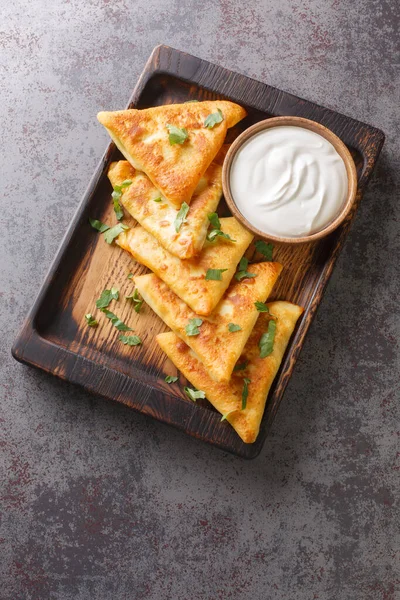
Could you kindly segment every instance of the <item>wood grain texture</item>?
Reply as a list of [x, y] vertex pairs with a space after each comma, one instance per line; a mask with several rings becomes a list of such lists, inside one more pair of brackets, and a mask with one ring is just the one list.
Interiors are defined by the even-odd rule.
[[[109, 145], [74, 217], [37, 298], [12, 349], [15, 358], [77, 384], [92, 392], [125, 404], [143, 413], [183, 430], [193, 436], [243, 457], [254, 458], [260, 451], [280, 403], [306, 335], [347, 234], [364, 189], [371, 175], [384, 141], [384, 135], [380, 130], [282, 91], [168, 47], [159, 45], [153, 52], [137, 84], [128, 106], [140, 108], [187, 100], [225, 98], [243, 105], [248, 110], [249, 116], [227, 134], [230, 142], [249, 125], [271, 116], [296, 115], [320, 122], [341, 138], [352, 154], [357, 168], [358, 184], [357, 198], [352, 210], [341, 227], [326, 238], [310, 244], [275, 247], [274, 259], [284, 264], [284, 270], [269, 300], [284, 299], [301, 305], [305, 308], [270, 393], [258, 439], [254, 444], [245, 445], [226, 422], [220, 422], [220, 417], [207, 401], [190, 402], [183, 393], [184, 378], [170, 386], [163, 381], [166, 374], [175, 374], [176, 370], [160, 350], [154, 339], [156, 334], [167, 328], [145, 305], [139, 315], [134, 312], [132, 304], [123, 298], [134, 288], [127, 273], [139, 274], [147, 271], [117, 247], [110, 246], [88, 224], [89, 215], [111, 224], [115, 222], [110, 196], [111, 187], [106, 176], [109, 162], [121, 158], [113, 144]], [[119, 333], [104, 316], [95, 309], [95, 302], [102, 290], [114, 285], [120, 289], [121, 300], [112, 302], [109, 308], [133, 328], [143, 338], [143, 346], [129, 348], [118, 341]], [[86, 312], [94, 313], [100, 322], [97, 329], [87, 327], [83, 317]], [[222, 217], [230, 213], [222, 201], [219, 212]], [[261, 258], [256, 255], [252, 246], [246, 254], [256, 260]]]

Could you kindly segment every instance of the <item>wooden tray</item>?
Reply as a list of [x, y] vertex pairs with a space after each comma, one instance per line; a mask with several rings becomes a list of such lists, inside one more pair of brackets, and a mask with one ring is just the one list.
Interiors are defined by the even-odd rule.
[[[123, 403], [145, 414], [183, 430], [191, 435], [242, 457], [253, 458], [260, 452], [303, 344], [305, 336], [318, 306], [340, 250], [348, 233], [356, 208], [341, 227], [324, 240], [312, 244], [275, 247], [274, 258], [285, 266], [271, 299], [286, 299], [302, 305], [306, 310], [299, 322], [269, 396], [259, 436], [254, 444], [244, 444], [228, 423], [220, 421], [220, 416], [207, 401], [190, 402], [183, 393], [184, 378], [171, 386], [164, 382], [165, 374], [174, 374], [175, 369], [155, 343], [154, 336], [167, 328], [147, 305], [138, 316], [129, 301], [121, 300], [109, 307], [142, 337], [144, 346], [131, 348], [118, 341], [119, 332], [95, 308], [95, 302], [103, 289], [116, 285], [120, 290], [122, 298], [132, 290], [134, 284], [126, 277], [129, 272], [137, 273], [146, 272], [117, 247], [110, 246], [88, 224], [88, 216], [110, 223], [115, 221], [110, 197], [111, 187], [106, 176], [109, 162], [122, 157], [111, 142], [75, 215], [37, 298], [12, 349], [13, 356], [23, 363], [38, 367], [61, 378], [80, 385], [91, 392]], [[340, 137], [352, 152], [358, 172], [358, 205], [384, 142], [384, 135], [380, 130], [267, 85], [166, 46], [155, 47], [134, 91], [128, 107], [141, 108], [196, 99], [226, 98], [247, 107], [249, 116], [229, 133], [230, 141], [251, 124], [271, 116], [296, 115], [312, 119], [325, 125]], [[100, 324], [97, 329], [87, 327], [83, 316], [89, 312], [96, 314]], [[222, 204], [222, 214], [227, 212]]]

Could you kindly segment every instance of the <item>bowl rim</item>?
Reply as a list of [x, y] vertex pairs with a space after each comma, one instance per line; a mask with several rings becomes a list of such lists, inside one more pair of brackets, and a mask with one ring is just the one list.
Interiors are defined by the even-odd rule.
[[[233, 215], [245, 227], [258, 237], [279, 243], [296, 244], [309, 242], [317, 240], [328, 235], [341, 225], [348, 215], [355, 202], [357, 190], [357, 173], [355, 164], [350, 152], [342, 140], [328, 128], [318, 122], [301, 117], [293, 116], [282, 116], [278, 117], [272, 117], [261, 121], [251, 126], [239, 135], [232, 143], [223, 162], [222, 175], [222, 186], [225, 199]], [[252, 225], [242, 214], [236, 205], [230, 190], [230, 172], [234, 157], [240, 148], [251, 138], [264, 130], [279, 126], [296, 126], [308, 129], [320, 135], [332, 144], [344, 162], [348, 179], [348, 188], [346, 200], [336, 217], [322, 229], [311, 234], [297, 237], [286, 237], [269, 234]]]

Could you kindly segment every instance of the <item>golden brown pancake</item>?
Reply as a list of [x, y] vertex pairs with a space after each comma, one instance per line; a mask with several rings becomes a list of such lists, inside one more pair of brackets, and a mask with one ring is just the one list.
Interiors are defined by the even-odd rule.
[[119, 161], [111, 164], [108, 173], [113, 188], [127, 180], [133, 181], [130, 185], [122, 189], [121, 202], [128, 212], [150, 233], [157, 239], [164, 248], [179, 258], [190, 258], [199, 254], [203, 246], [206, 236], [209, 223], [207, 215], [215, 212], [222, 194], [222, 182], [221, 178], [222, 168], [213, 162], [202, 177], [193, 195], [188, 214], [185, 221], [177, 232], [175, 226], [178, 210], [171, 202], [164, 198], [144, 173], [135, 169], [126, 161]]
[[[133, 109], [113, 112], [100, 112], [97, 116], [100, 123], [104, 125], [118, 148], [135, 169], [145, 172], [158, 190], [174, 205], [179, 208], [183, 202], [190, 203], [193, 194], [200, 180], [223, 144], [228, 129], [246, 116], [246, 111], [238, 105], [228, 101], [217, 100], [204, 102], [166, 105], [140, 110]], [[166, 125], [186, 130], [188, 138], [182, 143], [170, 144], [170, 131]], [[219, 109], [223, 115], [223, 120], [210, 128], [205, 127], [205, 121], [210, 114], [218, 113]]]
[[[199, 318], [194, 311], [173, 292], [163, 281], [153, 274], [138, 276], [134, 278], [137, 289], [146, 302], [171, 329], [189, 345], [203, 364], [210, 377], [217, 381], [229, 381], [235, 364], [239, 357], [255, 324], [259, 313], [254, 305], [256, 301], [264, 302], [270, 293], [282, 269], [279, 263], [266, 262], [249, 265], [248, 270], [258, 276], [244, 279], [240, 282], [234, 281], [210, 316], [202, 317], [198, 335], [188, 335], [186, 328], [193, 319]], [[240, 326], [241, 330], [233, 332], [228, 331], [230, 323]]]
[[[265, 313], [261, 313], [237, 364], [247, 364], [245, 369], [234, 371], [229, 382], [218, 383], [211, 378], [204, 366], [189, 347], [177, 336], [172, 332], [159, 334], [156, 338], [160, 346], [170, 359], [194, 387], [205, 392], [206, 397], [221, 414], [226, 415], [226, 419], [234, 428], [244, 442], [253, 443], [257, 438], [269, 391], [280, 365], [297, 320], [304, 310], [300, 307], [283, 301], [268, 303], [270, 313], [276, 317], [276, 328], [273, 349], [272, 353], [265, 358], [260, 358], [259, 343], [261, 337], [268, 327], [268, 322], [271, 317]], [[246, 408], [242, 411], [242, 396], [245, 377], [249, 380]]]
[[[195, 258], [184, 260], [178, 258], [163, 248], [155, 238], [141, 227], [130, 229], [120, 234], [116, 241], [119, 246], [131, 253], [136, 260], [150, 269], [161, 279], [198, 315], [210, 315], [222, 297], [236, 271], [236, 267], [253, 238], [252, 234], [247, 231], [234, 217], [220, 219], [221, 230], [232, 238], [235, 242], [219, 237], [212, 242], [206, 241], [200, 254]], [[221, 274], [221, 280], [207, 280], [206, 276], [208, 269], [228, 269]]]

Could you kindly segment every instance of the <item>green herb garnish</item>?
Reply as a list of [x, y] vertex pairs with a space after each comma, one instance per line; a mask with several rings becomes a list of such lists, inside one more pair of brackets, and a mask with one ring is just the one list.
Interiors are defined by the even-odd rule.
[[188, 132], [186, 128], [179, 128], [175, 125], [167, 124], [166, 127], [168, 129], [169, 133], [169, 141], [170, 145], [178, 144], [182, 144], [185, 142], [188, 137]]
[[231, 411], [230, 411], [227, 413], [222, 415], [222, 417], [220, 421], [222, 422], [222, 421], [226, 420], [229, 415], [236, 412], [236, 409], [235, 409]]
[[247, 258], [243, 256], [239, 263], [237, 273], [236, 271], [235, 278], [239, 281], [240, 281], [245, 278], [253, 278], [257, 276], [257, 274], [247, 272], [248, 262], [249, 262]]
[[237, 364], [234, 368], [233, 371], [237, 371], [244, 370], [246, 369], [249, 361], [245, 361], [245, 362]]
[[178, 379], [178, 377], [177, 376], [173, 376], [167, 375], [164, 380], [168, 384], [176, 382]]
[[112, 196], [114, 211], [116, 215], [117, 220], [119, 220], [119, 221], [123, 218], [124, 214], [121, 206], [119, 202], [121, 198], [122, 194], [122, 192], [120, 191], [116, 191], [114, 187], [114, 191], [112, 192]]
[[240, 331], [242, 329], [238, 324], [230, 323], [229, 322], [228, 327], [229, 332], [233, 332]]
[[96, 327], [98, 326], [98, 322], [93, 316], [91, 313], [87, 313], [89, 314], [85, 314], [85, 319], [87, 323], [88, 326], [92, 327]]
[[133, 331], [133, 329], [129, 327], [124, 323], [113, 313], [105, 308], [102, 309], [102, 311], [108, 319], [110, 319], [111, 323], [120, 331]]
[[266, 261], [272, 261], [274, 247], [272, 243], [266, 243], [265, 241], [261, 240], [257, 240], [255, 243], [256, 250], [263, 255], [266, 259]]
[[96, 302], [96, 307], [100, 309], [108, 307], [108, 306], [113, 299], [118, 300], [119, 296], [119, 292], [118, 289], [113, 287], [109, 290], [107, 289], [103, 290], [100, 297]]
[[127, 276], [128, 279], [133, 279], [133, 273], [129, 273]]
[[202, 325], [203, 321], [203, 320], [199, 318], [192, 318], [194, 319], [190, 319], [188, 324], [185, 328], [186, 334], [189, 336], [195, 336], [200, 334], [200, 329], [198, 328]]
[[135, 335], [129, 336], [120, 335], [118, 339], [125, 345], [134, 346], [141, 345], [142, 341], [139, 336]]
[[269, 313], [269, 309], [267, 305], [264, 303], [260, 301], [256, 301], [254, 304], [257, 309], [258, 313], [259, 312]]
[[248, 394], [248, 384], [251, 383], [251, 380], [247, 378], [243, 378], [244, 386], [243, 384], [242, 397], [242, 410], [246, 409]]
[[124, 297], [127, 299], [131, 299], [134, 304], [134, 309], [136, 313], [139, 313], [144, 301], [139, 294], [137, 289], [135, 289], [132, 295], [126, 296]]
[[89, 217], [89, 222], [92, 227], [98, 231], [102, 233], [110, 229], [111, 228], [107, 225], [98, 220], [90, 218]]
[[206, 281], [211, 280], [221, 281], [222, 279], [222, 273], [228, 270], [229, 269], [208, 269], [206, 273], [205, 278]]
[[221, 224], [218, 216], [216, 212], [208, 214], [208, 219], [214, 229], [220, 230], [221, 228]]
[[259, 342], [260, 358], [264, 358], [268, 356], [272, 353], [273, 349], [275, 333], [276, 329], [276, 320], [271, 319], [268, 324], [268, 328], [267, 332], [263, 333]]
[[198, 399], [204, 399], [206, 395], [204, 391], [199, 390], [195, 390], [185, 386], [184, 391], [189, 398], [194, 402]]
[[216, 113], [211, 113], [213, 114], [208, 115], [204, 122], [204, 127], [211, 129], [217, 124], [221, 123], [223, 120], [223, 115], [222, 111], [218, 108]]
[[156, 197], [158, 198], [153, 198], [153, 201], [157, 203], [160, 203], [162, 201], [162, 197]]
[[207, 240], [211, 242], [215, 241], [216, 237], [221, 237], [228, 240], [232, 242], [236, 242], [237, 241], [233, 239], [229, 236], [230, 235], [225, 233], [220, 230], [214, 229], [212, 229], [207, 235]]
[[123, 224], [124, 223], [118, 223], [118, 224], [107, 230], [104, 234], [105, 241], [109, 244], [111, 244], [118, 235], [124, 231], [128, 230], [129, 228], [128, 226]]
[[178, 212], [174, 222], [175, 227], [175, 231], [178, 233], [179, 232], [182, 225], [182, 224], [186, 222], [186, 218], [189, 211], [189, 205], [185, 202], [183, 202]]

